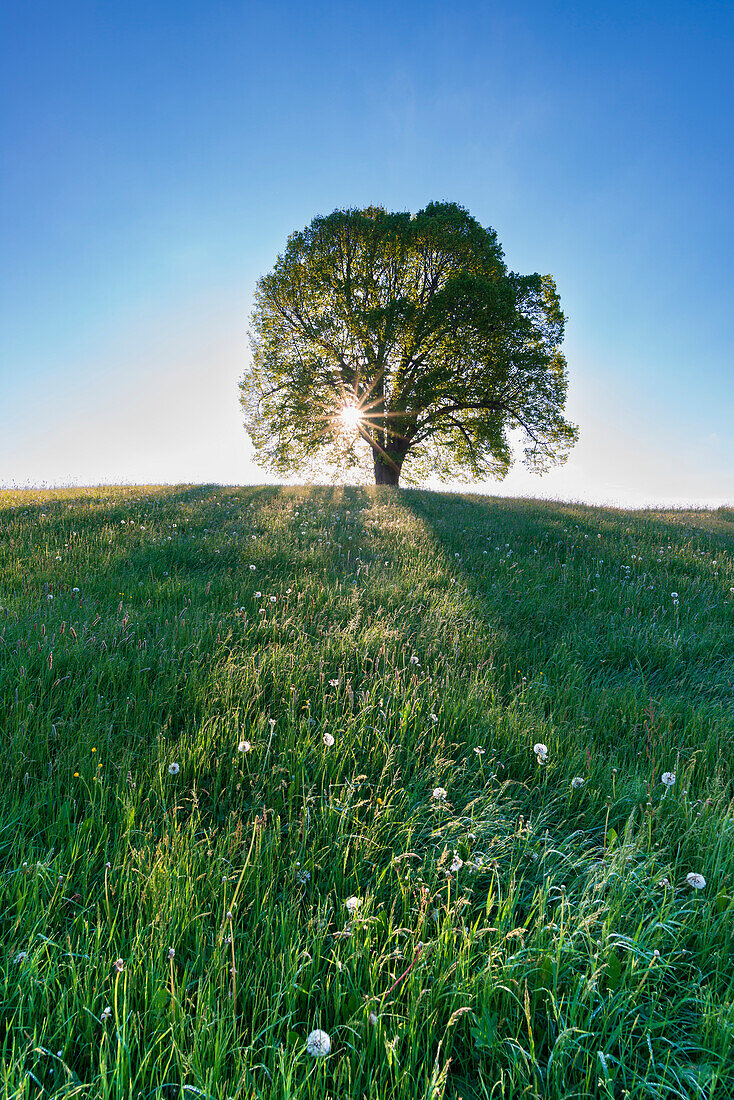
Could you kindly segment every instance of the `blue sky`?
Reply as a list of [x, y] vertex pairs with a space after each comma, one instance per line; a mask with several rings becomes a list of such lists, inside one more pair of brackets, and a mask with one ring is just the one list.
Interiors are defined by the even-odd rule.
[[0, 179], [0, 483], [132, 481], [263, 481], [240, 425], [236, 385], [248, 354], [246, 331], [255, 279], [270, 268], [290, 232], [337, 207], [381, 204], [390, 209], [418, 209], [433, 199], [456, 200], [497, 231], [512, 269], [553, 273], [568, 317], [569, 413], [581, 426], [581, 440], [567, 466], [539, 479], [519, 467], [494, 491], [635, 504], [734, 501], [734, 368], [729, 268], [734, 247], [733, 6], [729, 3], [319, 3], [41, 3], [4, 4], [0, 18], [0, 122], [4, 163]]

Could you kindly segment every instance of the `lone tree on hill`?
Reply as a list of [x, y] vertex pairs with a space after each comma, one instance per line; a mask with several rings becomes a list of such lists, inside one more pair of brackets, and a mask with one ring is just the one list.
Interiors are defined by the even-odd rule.
[[567, 387], [566, 361], [560, 350], [565, 323], [553, 277], [508, 272], [495, 231], [481, 226], [464, 208], [452, 203], [432, 203], [414, 216], [373, 207], [362, 210], [338, 210], [290, 236], [272, 271], [258, 280], [251, 332], [252, 362], [240, 384], [246, 426], [262, 464], [283, 475], [320, 455], [346, 468], [372, 456], [376, 484], [397, 485], [407, 457], [411, 475], [437, 474], [440, 478], [504, 476], [513, 462], [508, 432], [516, 428], [523, 436], [525, 463], [539, 472], [564, 461], [579, 432], [563, 416]]

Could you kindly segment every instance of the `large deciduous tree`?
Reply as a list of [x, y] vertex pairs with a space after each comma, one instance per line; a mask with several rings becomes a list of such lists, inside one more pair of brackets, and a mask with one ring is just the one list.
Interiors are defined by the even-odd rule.
[[503, 477], [512, 463], [511, 433], [517, 428], [522, 438], [526, 463], [540, 472], [565, 460], [578, 432], [563, 416], [567, 387], [566, 361], [560, 349], [565, 323], [553, 277], [508, 272], [495, 231], [481, 226], [464, 208], [452, 203], [432, 203], [417, 214], [390, 213], [381, 208], [335, 211], [293, 234], [270, 272], [258, 280], [251, 332], [252, 361], [240, 384], [245, 423], [260, 462], [277, 474], [289, 474], [320, 454], [349, 467], [371, 452], [376, 484], [397, 485], [405, 462], [412, 478], [432, 473], [442, 477]]

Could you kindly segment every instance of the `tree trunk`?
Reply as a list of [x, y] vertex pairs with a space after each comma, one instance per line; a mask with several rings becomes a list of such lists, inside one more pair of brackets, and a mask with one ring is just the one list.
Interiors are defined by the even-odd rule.
[[400, 471], [404, 456], [389, 455], [394, 465], [389, 464], [383, 455], [374, 450], [373, 454], [374, 462], [375, 485], [388, 485], [397, 486], [399, 482]]

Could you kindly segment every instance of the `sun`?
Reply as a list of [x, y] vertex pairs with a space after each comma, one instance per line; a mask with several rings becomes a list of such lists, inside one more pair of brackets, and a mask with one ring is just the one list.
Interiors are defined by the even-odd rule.
[[358, 406], [352, 404], [348, 404], [343, 406], [339, 413], [339, 417], [344, 428], [348, 431], [353, 432], [357, 431], [363, 417], [362, 413]]

